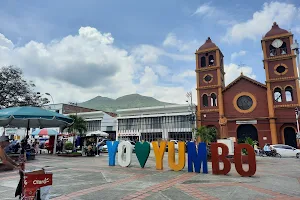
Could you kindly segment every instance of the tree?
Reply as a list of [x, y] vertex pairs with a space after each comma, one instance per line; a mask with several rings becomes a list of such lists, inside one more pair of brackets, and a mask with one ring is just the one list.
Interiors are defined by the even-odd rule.
[[195, 133], [196, 140], [199, 136], [201, 139], [201, 141], [206, 143], [207, 144], [208, 144], [216, 140], [217, 134], [217, 132], [215, 128], [205, 127], [207, 126], [201, 126], [201, 127], [196, 129], [196, 135]]
[[[73, 121], [74, 121], [72, 125], [67, 129], [69, 133], [75, 133], [77, 136], [78, 132], [80, 136], [87, 131], [86, 121], [81, 117], [76, 115], [70, 115], [69, 117], [73, 119]], [[74, 140], [73, 147], [75, 143], [75, 142]]]
[[6, 107], [19, 106], [24, 106], [28, 105], [35, 106], [41, 106], [49, 102], [50, 101], [46, 98], [42, 98], [38, 94], [33, 92], [35, 85], [32, 81], [26, 81], [23, 76], [23, 73], [21, 69], [13, 66], [7, 66], [9, 67], [4, 67], [0, 68], [0, 108]]
[[196, 129], [195, 139], [196, 137], [196, 139], [200, 137], [201, 141], [206, 143], [207, 153], [207, 157], [210, 158], [211, 158], [210, 143], [216, 140], [217, 136], [217, 130], [215, 128], [211, 127], [201, 126], [201, 127]]

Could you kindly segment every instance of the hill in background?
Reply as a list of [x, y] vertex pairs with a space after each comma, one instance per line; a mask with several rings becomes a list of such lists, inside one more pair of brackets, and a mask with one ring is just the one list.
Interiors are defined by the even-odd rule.
[[80, 106], [110, 112], [116, 112], [116, 110], [121, 109], [135, 108], [144, 107], [160, 106], [167, 105], [175, 105], [175, 104], [158, 101], [158, 100], [152, 97], [143, 96], [138, 94], [129, 94], [131, 95], [127, 95], [117, 98], [118, 99], [113, 99], [105, 97], [98, 96], [94, 98], [84, 102], [77, 104]]

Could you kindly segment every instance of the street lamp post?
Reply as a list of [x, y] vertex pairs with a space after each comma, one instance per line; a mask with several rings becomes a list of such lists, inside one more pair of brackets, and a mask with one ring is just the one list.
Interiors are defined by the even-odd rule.
[[291, 45], [291, 49], [294, 50], [297, 58], [298, 73], [298, 80], [300, 77], [300, 70], [299, 55], [299, 45], [297, 41], [297, 40], [294, 41], [296, 42]]
[[47, 95], [51, 97], [53, 104], [55, 104], [54, 101], [54, 100], [51, 94], [49, 93], [44, 93]]
[[193, 140], [195, 135], [196, 121], [197, 123], [196, 116], [196, 109], [194, 113], [194, 110], [195, 104], [193, 104], [192, 92], [188, 92], [186, 95], [186, 97], [190, 100], [185, 101], [188, 103], [189, 103], [189, 107], [191, 112], [192, 117], [193, 118], [189, 120], [193, 123], [192, 139], [193, 137]]
[[[296, 42], [291, 45], [291, 49], [294, 50], [294, 51], [296, 55], [297, 62], [298, 74], [298, 81], [300, 78], [300, 62], [299, 58], [300, 60], [299, 55], [299, 45], [297, 41], [297, 40], [294, 41]], [[295, 109], [296, 114], [296, 118], [297, 130], [297, 138], [298, 138], [300, 133], [299, 132], [299, 123], [298, 119], [299, 121], [298, 116], [299, 118], [298, 108]]]

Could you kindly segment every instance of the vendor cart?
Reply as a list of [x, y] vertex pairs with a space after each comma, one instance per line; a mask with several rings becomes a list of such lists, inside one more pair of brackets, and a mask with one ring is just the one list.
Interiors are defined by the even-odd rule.
[[47, 172], [43, 169], [39, 170], [31, 171], [30, 172], [22, 171], [24, 175], [24, 178], [22, 186], [23, 190], [22, 191], [21, 200], [37, 200], [46, 199], [41, 197], [44, 195], [49, 192], [41, 192], [41, 189], [47, 186], [51, 186], [52, 184], [52, 179], [53, 175], [51, 172]]

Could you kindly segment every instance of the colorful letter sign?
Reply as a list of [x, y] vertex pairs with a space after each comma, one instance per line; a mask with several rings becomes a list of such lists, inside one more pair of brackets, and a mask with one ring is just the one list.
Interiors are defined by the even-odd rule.
[[185, 166], [185, 143], [183, 142], [178, 142], [178, 164], [175, 164], [175, 151], [174, 142], [168, 142], [168, 163], [170, 168], [175, 171], [179, 171], [183, 169]]
[[[132, 146], [130, 142], [128, 141], [121, 141], [123, 142], [119, 143], [118, 150], [118, 162], [120, 166], [125, 167], [129, 166], [131, 162], [132, 158]], [[126, 153], [124, 152], [126, 149]]]
[[[234, 150], [234, 157], [235, 167], [238, 173], [242, 176], [252, 176], [255, 174], [256, 170], [256, 159], [255, 155], [254, 148], [247, 144], [239, 144], [238, 146], [237, 144]], [[242, 166], [242, 157], [243, 157], [241, 153], [242, 151], [242, 149], [246, 149], [248, 154], [249, 155], [244, 155], [244, 157], [248, 156], [248, 163], [249, 167], [248, 171], [244, 171], [243, 167]]]
[[188, 172], [193, 172], [193, 165], [194, 163], [194, 168], [196, 173], [200, 173], [201, 167], [201, 162], [203, 165], [203, 170], [202, 168], [203, 173], [208, 173], [207, 154], [206, 143], [199, 143], [198, 148], [198, 154], [196, 151], [196, 146], [194, 142], [189, 142], [188, 145]]
[[116, 152], [118, 147], [119, 141], [113, 141], [115, 142], [109, 141], [107, 141], [107, 145], [109, 156], [109, 166], [115, 166], [115, 160]]
[[141, 167], [144, 168], [145, 165], [148, 159], [150, 152], [150, 143], [146, 142], [140, 143], [142, 142], [137, 142], [135, 145], [135, 147], [136, 155]]
[[[219, 175], [220, 174], [224, 175], [228, 174], [231, 168], [231, 164], [229, 160], [225, 157], [228, 156], [229, 150], [227, 146], [225, 144], [221, 143], [212, 143], [211, 146], [211, 152], [212, 170], [213, 174]], [[219, 162], [222, 161], [224, 166], [222, 170], [220, 168]], [[222, 153], [220, 156], [217, 149], [220, 148], [222, 149]]]
[[[253, 176], [256, 171], [256, 162], [254, 148], [248, 144], [236, 144], [234, 152], [234, 161], [237, 172], [242, 176]], [[188, 142], [188, 172], [193, 172], [200, 173], [202, 167], [202, 173], [208, 173], [207, 148], [206, 143], [198, 143], [198, 150], [196, 150], [196, 146], [194, 142]], [[231, 168], [231, 163], [228, 158], [229, 149], [224, 143], [212, 143], [210, 148], [211, 152], [212, 173], [218, 175], [225, 175], [229, 173]], [[113, 142], [109, 141], [107, 142], [109, 157], [109, 166], [115, 166], [115, 159], [117, 148], [118, 150], [118, 162], [120, 166], [125, 167], [129, 166], [131, 164], [132, 156], [132, 147], [131, 143], [127, 141], [122, 141], [119, 145], [118, 141]], [[171, 170], [178, 171], [184, 169], [186, 160], [185, 155], [185, 142], [178, 142], [178, 160], [177, 165], [175, 159], [175, 151], [174, 142], [168, 142], [168, 163]], [[144, 168], [150, 153], [150, 144], [147, 142], [137, 142], [135, 146], [136, 155], [141, 167]], [[156, 170], [163, 170], [163, 159], [167, 144], [166, 140], [159, 143], [153, 140], [152, 144], [156, 161]], [[245, 157], [248, 161], [249, 167], [248, 171], [245, 171], [242, 166]], [[246, 149], [249, 155], [242, 155], [242, 149]], [[220, 169], [220, 162], [223, 162], [223, 169]], [[223, 153], [219, 154], [219, 149], [220, 147]]]
[[161, 170], [163, 169], [163, 159], [166, 148], [166, 143], [167, 145], [166, 141], [160, 141], [160, 143], [159, 145], [157, 141], [153, 141], [152, 144], [155, 155], [156, 161], [156, 169]]

